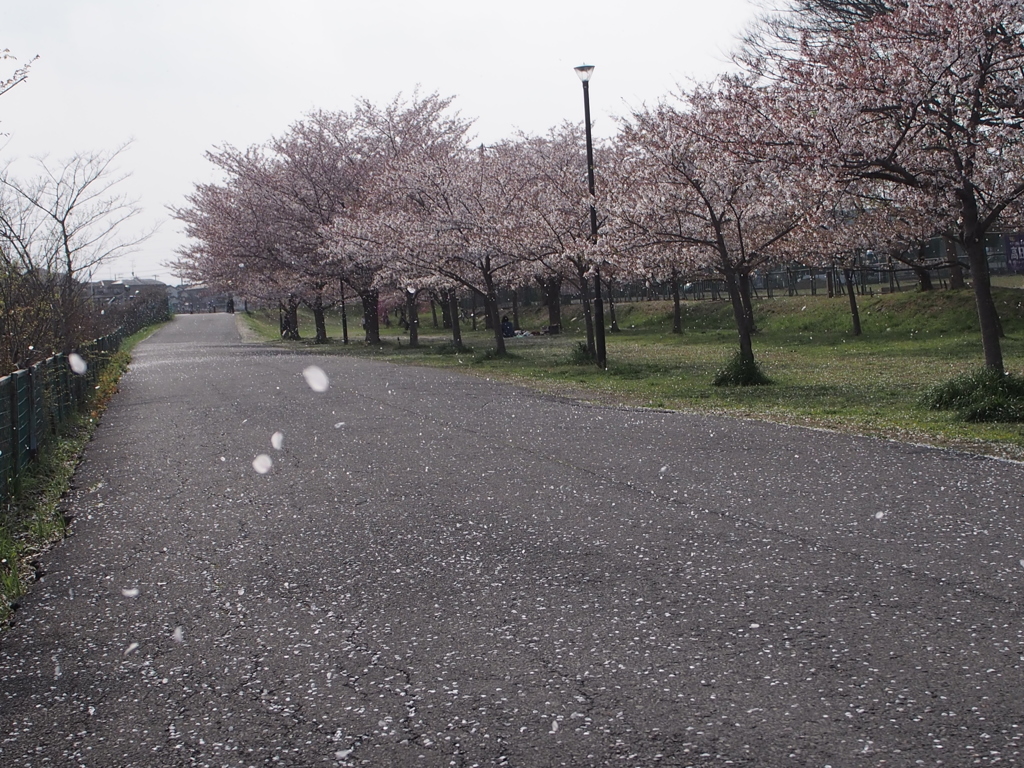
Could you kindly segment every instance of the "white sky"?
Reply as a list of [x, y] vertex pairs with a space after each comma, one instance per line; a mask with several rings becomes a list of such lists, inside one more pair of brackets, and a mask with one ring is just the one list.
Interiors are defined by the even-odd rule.
[[242, 147], [265, 142], [313, 109], [346, 110], [361, 96], [381, 105], [414, 88], [456, 98], [455, 105], [464, 117], [474, 118], [477, 138], [489, 143], [520, 129], [538, 134], [567, 119], [582, 122], [582, 87], [572, 68], [585, 62], [596, 66], [590, 88], [596, 136], [611, 136], [615, 130], [613, 117], [667, 95], [677, 83], [708, 79], [730, 68], [727, 55], [758, 9], [751, 0], [603, 0], [573, 3], [560, 0], [481, 1], [265, 0], [0, 0], [0, 49], [7, 48], [23, 63], [38, 55], [28, 80], [0, 98], [0, 164], [44, 154], [58, 160], [80, 150], [109, 150], [128, 140], [135, 142], [119, 162], [119, 170], [133, 174], [124, 186], [145, 209], [138, 228], [161, 227], [137, 252], [100, 268], [95, 277], [154, 277], [173, 282], [167, 263], [185, 240], [166, 207], [182, 205], [194, 183], [218, 179], [202, 155], [221, 143]]

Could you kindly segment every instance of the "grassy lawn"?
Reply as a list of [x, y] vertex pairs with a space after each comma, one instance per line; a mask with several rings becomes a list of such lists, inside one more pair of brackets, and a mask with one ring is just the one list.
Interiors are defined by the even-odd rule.
[[[711, 385], [714, 374], [730, 359], [738, 347], [730, 306], [724, 302], [684, 301], [683, 334], [671, 334], [671, 303], [644, 302], [615, 305], [621, 332], [607, 334], [609, 370], [573, 362], [576, 349], [585, 340], [580, 306], [563, 306], [563, 335], [508, 339], [508, 358], [494, 358], [491, 332], [463, 323], [463, 341], [473, 350], [453, 355], [448, 332], [433, 328], [429, 311], [421, 313], [421, 348], [409, 348], [407, 333], [396, 325], [382, 329], [382, 345], [364, 345], [357, 311], [349, 310], [351, 345], [341, 345], [340, 319], [332, 317], [328, 327], [331, 343], [283, 342], [277, 339], [277, 313], [253, 313], [247, 319], [255, 331], [273, 344], [307, 346], [316, 353], [367, 356], [398, 363], [457, 368], [479, 375], [524, 384], [541, 391], [599, 403], [728, 414], [958, 448], [1024, 460], [1024, 424], [961, 424], [951, 413], [930, 411], [919, 403], [927, 388], [982, 365], [983, 360], [972, 292], [968, 291], [909, 292], [859, 297], [863, 336], [852, 337], [848, 299], [819, 296], [780, 297], [755, 302], [755, 356], [774, 383], [766, 387], [720, 388]], [[1016, 288], [996, 288], [996, 299], [1005, 333], [1003, 351], [1008, 371], [1024, 374], [1024, 292]], [[534, 305], [520, 312], [522, 327], [539, 329], [546, 324], [546, 311]], [[312, 319], [304, 315], [299, 330], [312, 337]]]

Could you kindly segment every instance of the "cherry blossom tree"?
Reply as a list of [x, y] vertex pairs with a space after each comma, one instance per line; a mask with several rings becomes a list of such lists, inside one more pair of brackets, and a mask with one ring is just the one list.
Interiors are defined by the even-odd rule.
[[3, 65], [5, 74], [0, 75], [0, 95], [2, 95], [27, 79], [31, 66], [38, 58], [38, 56], [34, 57], [26, 63], [21, 65], [14, 65], [13, 70], [9, 69], [7, 65], [16, 61], [16, 57], [11, 54], [10, 49], [0, 49], [0, 61]]
[[[397, 292], [405, 302], [410, 288], [417, 296], [420, 290], [436, 285], [434, 273], [424, 268], [422, 256], [412, 255], [422, 249], [413, 234], [416, 219], [409, 214], [415, 206], [411, 201], [412, 179], [421, 176], [421, 170], [462, 151], [471, 124], [451, 109], [453, 99], [433, 93], [424, 96], [414, 93], [408, 100], [400, 95], [382, 108], [363, 100], [350, 115], [359, 155], [364, 166], [358, 200], [338, 215], [326, 230], [334, 265], [340, 267], [344, 280], [360, 295], [364, 308], [364, 325], [369, 343], [379, 343], [379, 298], [381, 290]], [[416, 313], [414, 300], [406, 312]]]
[[[549, 326], [560, 326], [559, 293], [564, 282], [570, 283], [581, 297], [589, 355], [596, 356], [595, 337], [589, 285], [595, 258], [601, 258], [592, 240], [590, 218], [590, 200], [587, 185], [587, 160], [584, 127], [578, 124], [564, 123], [542, 136], [521, 137], [523, 148], [521, 158], [534, 186], [534, 192], [525, 197], [524, 221], [538, 268], [534, 276], [544, 291], [549, 310]], [[595, 171], [599, 172], [610, 160], [604, 147], [594, 148], [598, 158]]]
[[742, 37], [742, 43], [733, 53], [733, 59], [747, 71], [772, 80], [781, 78], [788, 65], [803, 58], [807, 50], [831, 46], [837, 35], [847, 32], [854, 24], [870, 20], [904, 6], [904, 0], [788, 0], [777, 4], [762, 4], [766, 9], [748, 27]]
[[180, 275], [226, 290], [238, 291], [243, 285], [251, 297], [280, 302], [282, 310], [282, 335], [286, 338], [299, 338], [297, 310], [302, 300], [309, 299], [318, 274], [311, 270], [310, 256], [315, 246], [297, 222], [291, 201], [281, 195], [283, 166], [262, 147], [252, 147], [245, 151], [225, 147], [207, 154], [208, 159], [223, 172], [225, 179], [222, 184], [199, 185], [187, 199], [188, 206], [174, 210], [175, 217], [185, 223], [190, 242], [180, 250], [175, 266]]
[[356, 209], [335, 220], [327, 230], [331, 263], [338, 270], [342, 280], [353, 289], [362, 302], [364, 338], [366, 344], [380, 344], [380, 286], [378, 277], [385, 264], [388, 254], [388, 240], [380, 234], [378, 213], [364, 209]]
[[369, 171], [367, 158], [357, 134], [354, 118], [347, 113], [317, 111], [294, 123], [285, 134], [269, 141], [268, 149], [279, 164], [279, 172], [269, 178], [274, 182], [273, 192], [287, 212], [293, 252], [302, 256], [302, 260], [293, 267], [303, 275], [309, 296], [306, 303], [313, 312], [317, 343], [327, 342], [325, 309], [340, 292], [340, 282], [345, 277], [334, 260], [327, 230], [336, 219], [359, 207]]
[[402, 242], [389, 227], [388, 218], [401, 201], [396, 195], [398, 169], [440, 146], [459, 146], [470, 123], [447, 111], [452, 99], [414, 94], [411, 99], [397, 98], [382, 108], [363, 100], [350, 112], [314, 112], [292, 125], [285, 134], [243, 152], [227, 146], [207, 156], [225, 175], [222, 185], [199, 185], [184, 207], [175, 211], [193, 241], [183, 250], [177, 266], [182, 273], [222, 287], [245, 285], [247, 290], [277, 291], [281, 301], [287, 296], [282, 329], [285, 336], [297, 337], [296, 308], [304, 300], [314, 313], [317, 341], [327, 341], [324, 309], [346, 283], [362, 300], [367, 342], [379, 342], [379, 291], [397, 291], [397, 285], [386, 283], [397, 271], [387, 266], [400, 260]]
[[810, 166], [793, 161], [791, 145], [784, 160], [774, 150], [780, 137], [767, 110], [754, 108], [762, 105], [762, 94], [746, 80], [728, 76], [711, 85], [681, 93], [678, 105], [667, 104], [637, 112], [624, 124], [619, 139], [621, 147], [609, 198], [611, 245], [628, 261], [637, 250], [677, 248], [683, 272], [713, 271], [724, 279], [730, 296], [739, 337], [738, 361], [742, 370], [754, 371], [752, 338], [755, 328], [749, 282], [754, 272], [790, 256], [785, 246], [794, 232], [822, 202], [822, 187]]
[[465, 288], [483, 299], [488, 322], [494, 333], [496, 354], [506, 353], [498, 306], [499, 289], [517, 286], [527, 279], [529, 263], [536, 258], [523, 215], [526, 198], [534, 191], [533, 179], [524, 169], [521, 142], [505, 141], [492, 146], [433, 154], [429, 160], [409, 166], [406, 172], [405, 205], [392, 227], [393, 231], [405, 233], [410, 242], [405, 258], [413, 267]]
[[184, 224], [189, 241], [179, 252], [172, 266], [182, 281], [207, 284], [212, 288], [274, 303], [278, 302], [287, 291], [282, 285], [282, 279], [287, 277], [287, 270], [274, 256], [273, 238], [261, 209], [258, 190], [246, 190], [236, 179], [235, 183], [198, 185], [187, 198], [188, 206], [174, 210], [176, 218]]
[[1020, 0], [904, 0], [891, 10], [836, 30], [830, 43], [804, 46], [801, 59], [786, 66], [784, 73], [793, 103], [783, 119], [800, 141], [817, 142], [817, 151], [840, 179], [863, 179], [912, 188], [925, 196], [928, 208], [945, 218], [947, 229], [967, 255], [979, 319], [986, 368], [1003, 372], [999, 322], [992, 296], [985, 237], [998, 227], [1014, 226], [1019, 220], [1024, 181], [1016, 171], [1024, 160], [1024, 100], [1021, 71], [1024, 61], [1024, 2]]

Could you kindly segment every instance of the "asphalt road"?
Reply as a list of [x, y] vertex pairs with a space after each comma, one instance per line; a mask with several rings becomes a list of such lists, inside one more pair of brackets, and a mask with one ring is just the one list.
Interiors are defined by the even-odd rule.
[[[809, 766], [1024, 765], [1024, 629], [1020, 591], [1024, 578], [1024, 471], [1022, 465], [902, 444], [724, 418], [582, 405], [455, 373], [272, 350], [241, 343], [231, 316], [181, 316], [141, 346], [75, 477], [73, 537], [45, 557], [45, 576], [22, 602], [15, 626], [0, 637], [0, 766], [19, 766]], [[316, 393], [302, 374], [313, 363], [327, 373], [330, 389]], [[252, 464], [261, 453], [274, 463], [263, 475]]]

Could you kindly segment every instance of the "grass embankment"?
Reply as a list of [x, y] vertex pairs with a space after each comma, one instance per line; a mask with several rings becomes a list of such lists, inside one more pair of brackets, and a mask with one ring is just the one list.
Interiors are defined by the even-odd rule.
[[[858, 297], [863, 335], [852, 336], [848, 298], [817, 296], [782, 297], [755, 301], [755, 354], [772, 385], [728, 389], [711, 385], [715, 374], [733, 357], [738, 345], [730, 306], [724, 302], [683, 302], [683, 334], [672, 334], [672, 306], [666, 302], [627, 303], [615, 306], [621, 332], [607, 334], [608, 371], [573, 361], [583, 335], [581, 309], [576, 305], [563, 307], [563, 335], [508, 339], [508, 358], [493, 357], [493, 337], [481, 324], [476, 332], [463, 325], [464, 343], [476, 351], [452, 355], [448, 332], [433, 328], [429, 311], [421, 315], [420, 349], [409, 348], [407, 333], [396, 325], [382, 331], [382, 344], [370, 347], [361, 342], [341, 345], [340, 321], [335, 316], [327, 327], [333, 342], [315, 347], [319, 353], [368, 356], [403, 363], [459, 368], [475, 374], [517, 382], [547, 392], [599, 403], [728, 414], [958, 448], [1024, 460], [1024, 427], [1008, 423], [965, 424], [950, 412], [929, 410], [921, 400], [930, 387], [982, 367], [983, 357], [972, 291], [910, 292]], [[1024, 373], [1024, 291], [999, 287], [994, 292], [1004, 330], [1003, 351], [1008, 372]], [[249, 316], [250, 325], [264, 338], [278, 344], [276, 312]], [[530, 306], [520, 313], [523, 328], [540, 328], [546, 324], [546, 311]], [[349, 310], [351, 339], [361, 339], [358, 314]], [[301, 330], [311, 335], [312, 322], [303, 316]]]
[[66, 536], [69, 521], [60, 507], [60, 501], [67, 490], [85, 447], [89, 441], [109, 400], [117, 390], [118, 382], [128, 366], [134, 346], [157, 329], [153, 326], [124, 339], [118, 352], [114, 353], [99, 375], [94, 396], [88, 408], [67, 425], [62, 433], [47, 443], [40, 451], [37, 457], [15, 481], [15, 494], [0, 506], [0, 627], [8, 622], [17, 599], [38, 576], [38, 555]]

